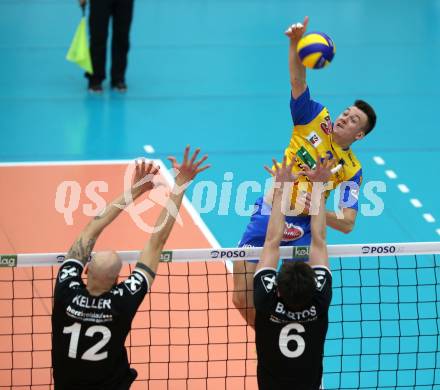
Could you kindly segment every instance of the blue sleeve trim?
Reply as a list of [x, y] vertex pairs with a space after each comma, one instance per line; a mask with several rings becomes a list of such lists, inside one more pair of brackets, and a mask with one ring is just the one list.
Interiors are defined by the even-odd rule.
[[292, 118], [294, 125], [302, 125], [306, 124], [310, 122], [321, 112], [324, 107], [323, 105], [312, 100], [311, 101], [309, 88], [307, 87], [303, 94], [298, 97], [299, 98], [294, 99], [291, 93], [290, 102], [290, 107]]
[[362, 169], [360, 169], [352, 178], [346, 181], [341, 184], [341, 192], [339, 206], [341, 208], [351, 208], [357, 210], [359, 209], [359, 195], [360, 187], [362, 180]]

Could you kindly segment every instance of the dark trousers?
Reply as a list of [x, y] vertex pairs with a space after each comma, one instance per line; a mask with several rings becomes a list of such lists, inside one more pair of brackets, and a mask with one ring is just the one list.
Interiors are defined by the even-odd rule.
[[127, 63], [127, 57], [129, 49], [129, 35], [133, 12], [133, 6], [134, 0], [90, 0], [90, 15], [89, 20], [90, 42], [90, 48], [94, 74], [92, 75], [86, 74], [91, 83], [100, 83], [106, 78], [106, 60], [107, 42], [110, 18], [112, 18], [112, 44], [111, 51], [112, 55], [111, 78], [112, 83], [124, 82]]

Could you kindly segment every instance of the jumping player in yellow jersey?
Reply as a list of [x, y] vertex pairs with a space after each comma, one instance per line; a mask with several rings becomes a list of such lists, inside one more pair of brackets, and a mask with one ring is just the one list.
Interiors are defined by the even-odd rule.
[[[341, 194], [339, 206], [343, 218], [339, 218], [335, 212], [326, 211], [326, 225], [348, 234], [353, 229], [358, 209], [358, 196], [362, 178], [362, 167], [350, 147], [356, 141], [361, 140], [375, 127], [376, 115], [372, 107], [363, 100], [357, 100], [343, 111], [333, 123], [328, 109], [320, 103], [311, 99], [309, 89], [306, 82], [306, 70], [299, 58], [296, 48], [307, 27], [309, 17], [305, 17], [303, 23], [297, 23], [289, 27], [284, 34], [290, 39], [289, 54], [289, 66], [291, 86], [290, 108], [294, 127], [289, 144], [285, 151], [285, 155], [289, 163], [294, 160], [293, 172], [301, 171], [305, 167], [315, 169], [318, 159], [330, 158], [334, 164], [329, 182], [335, 187], [341, 185]], [[300, 212], [298, 216], [287, 216], [281, 246], [310, 246], [310, 217], [308, 213], [308, 201], [312, 187], [306, 176], [299, 176], [292, 193], [292, 208]], [[253, 307], [253, 276], [257, 262], [234, 261], [234, 289], [233, 302], [249, 324], [253, 326], [255, 314]], [[264, 198], [257, 199], [254, 213], [239, 243], [239, 247], [263, 247], [270, 215], [273, 191], [269, 191]]]

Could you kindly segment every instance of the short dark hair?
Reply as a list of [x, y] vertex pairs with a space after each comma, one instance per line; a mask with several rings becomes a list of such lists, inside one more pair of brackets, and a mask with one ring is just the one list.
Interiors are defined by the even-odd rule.
[[356, 100], [353, 105], [362, 111], [366, 114], [368, 119], [368, 123], [366, 129], [364, 130], [364, 134], [366, 135], [372, 131], [375, 126], [376, 122], [376, 114], [374, 110], [371, 105], [366, 102], [362, 100]]
[[282, 266], [277, 276], [277, 287], [280, 298], [289, 310], [300, 310], [306, 307], [311, 302], [316, 286], [315, 274], [312, 268], [306, 263], [302, 261], [285, 261]]

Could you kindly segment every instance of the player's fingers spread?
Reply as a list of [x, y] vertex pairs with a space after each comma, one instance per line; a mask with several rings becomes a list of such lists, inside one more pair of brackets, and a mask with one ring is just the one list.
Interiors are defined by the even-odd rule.
[[334, 160], [331, 159], [329, 155], [324, 161], [323, 163], [323, 167], [326, 169], [328, 169], [334, 164]]
[[173, 167], [177, 166], [177, 161], [175, 157], [173, 156], [168, 156], [167, 159], [171, 162], [172, 166]]
[[200, 165], [201, 164], [208, 159], [208, 154], [205, 154], [200, 160], [196, 162], [196, 165]]
[[312, 169], [308, 169], [304, 171], [304, 176], [305, 176], [310, 179], [314, 175], [316, 171]]
[[206, 170], [210, 168], [212, 166], [209, 164], [205, 166], [197, 169], [196, 171], [196, 175], [197, 174]]
[[153, 173], [153, 172], [156, 168], [156, 167], [152, 161], [149, 161], [146, 169], [146, 173]]
[[272, 161], [274, 166], [275, 172], [278, 172], [278, 168], [279, 169], [277, 161], [273, 158], [272, 157]]
[[329, 159], [327, 162], [326, 167], [328, 169], [329, 169], [335, 166], [336, 161], [334, 160]]
[[187, 145], [184, 152], [184, 163], [188, 161], [189, 149], [190, 151], [190, 145]]
[[321, 167], [321, 157], [318, 156], [317, 160], [316, 161], [316, 165], [314, 169], [315, 171], [320, 169]]
[[194, 167], [197, 168], [204, 162], [208, 159], [208, 155], [207, 154], [203, 156], [199, 161], [194, 164]]
[[200, 148], [197, 148], [194, 153], [192, 157], [191, 156], [190, 165], [192, 165], [193, 164], [197, 157], [200, 152]]
[[152, 175], [156, 175], [159, 171], [160, 170], [160, 166], [153, 166], [151, 172]]
[[265, 165], [264, 168], [271, 176], [274, 176], [274, 171], [272, 169]]

